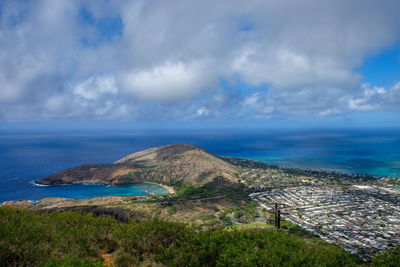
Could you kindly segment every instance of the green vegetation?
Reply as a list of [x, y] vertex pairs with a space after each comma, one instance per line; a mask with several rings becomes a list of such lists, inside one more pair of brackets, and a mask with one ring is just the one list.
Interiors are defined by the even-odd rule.
[[354, 266], [360, 263], [356, 259], [338, 247], [324, 242], [313, 242], [313, 238], [307, 241], [302, 238], [287, 233], [283, 231], [263, 230], [242, 230], [217, 228], [201, 231], [181, 223], [172, 223], [156, 220], [141, 222], [135, 222], [121, 223], [107, 217], [95, 217], [91, 213], [61, 212], [38, 214], [25, 210], [21, 210], [5, 207], [0, 207], [0, 263], [6, 266], [97, 266], [101, 265], [101, 254], [112, 254], [112, 260], [116, 266], [136, 266], [143, 263], [147, 265], [156, 264], [182, 266], [338, 266]]
[[246, 193], [244, 189], [244, 185], [240, 184], [234, 184], [226, 180], [222, 177], [216, 177], [211, 182], [204, 184], [195, 184], [183, 183], [178, 186], [174, 187], [178, 189], [174, 198], [177, 199], [205, 197], [217, 194], [223, 194], [228, 198], [232, 200], [242, 200], [246, 199], [249, 200], [248, 193]]
[[1, 207], [0, 210], [0, 263], [5, 264], [2, 266], [16, 266], [25, 265], [32, 266], [42, 263], [46, 266], [56, 265], [56, 263], [79, 262], [83, 265], [87, 263], [97, 264], [99, 257], [99, 251], [104, 250], [112, 250], [116, 245], [115, 241], [109, 238], [109, 234], [116, 225], [116, 221], [110, 218], [97, 218], [90, 214], [82, 214], [67, 212], [60, 213], [60, 212], [39, 215], [23, 210]]
[[310, 232], [295, 224], [291, 223], [291, 222], [286, 220], [282, 220], [281, 223], [281, 228], [286, 230], [291, 234], [301, 237], [310, 238], [316, 238], [319, 240], [320, 240], [318, 237], [311, 232]]
[[172, 215], [176, 213], [177, 211], [178, 210], [174, 207], [173, 207], [169, 209], [168, 210], [168, 215]]
[[200, 197], [213, 194], [217, 192], [215, 188], [216, 187], [211, 186], [211, 184], [206, 184], [202, 186], [197, 186], [189, 184], [183, 184], [179, 189], [176, 194], [175, 198], [179, 199], [180, 198]]
[[391, 267], [395, 267], [400, 266], [400, 249], [392, 249], [390, 251], [376, 255], [372, 262], [371, 266]]
[[250, 201], [242, 205], [236, 205], [230, 208], [224, 210], [219, 216], [224, 225], [230, 225], [234, 223], [235, 222], [244, 223], [248, 223], [252, 222], [256, 219], [255, 218], [259, 216], [259, 213], [257, 209], [258, 205], [256, 202]]

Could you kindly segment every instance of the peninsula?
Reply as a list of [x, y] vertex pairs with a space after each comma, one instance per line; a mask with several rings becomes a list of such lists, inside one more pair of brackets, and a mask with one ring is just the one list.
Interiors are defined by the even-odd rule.
[[[185, 223], [202, 231], [208, 231], [214, 229], [230, 229], [271, 231], [275, 228], [269, 221], [273, 220], [274, 203], [278, 203], [282, 210], [281, 230], [305, 240], [310, 247], [321, 246], [338, 256], [336, 260], [342, 261], [341, 257], [349, 253], [357, 256], [353, 263], [369, 262], [383, 252], [389, 251], [397, 257], [400, 245], [400, 206], [399, 179], [347, 174], [325, 171], [282, 168], [245, 159], [220, 157], [212, 154], [197, 146], [186, 144], [171, 144], [133, 153], [111, 164], [86, 164], [51, 175], [35, 182], [45, 185], [78, 184], [107, 184], [111, 186], [140, 183], [155, 183], [173, 188], [169, 195], [149, 196], [112, 196], [87, 199], [49, 198], [43, 199], [36, 204], [22, 201], [6, 204], [13, 207], [23, 207], [35, 212], [44, 213], [59, 211], [84, 211], [99, 215], [109, 215], [125, 223], [132, 220], [145, 223], [155, 219], [163, 221]], [[341, 246], [342, 252], [336, 251], [329, 243]]]
[[197, 184], [202, 185], [212, 182], [216, 178], [221, 178], [227, 182], [233, 184], [237, 183], [235, 176], [238, 170], [235, 166], [212, 154], [195, 145], [185, 144], [172, 144], [153, 148], [131, 154], [119, 160], [112, 164], [86, 164], [57, 173], [36, 181], [36, 183], [44, 185], [77, 184], [107, 184], [112, 186], [148, 182], [152, 182], [167, 185]]

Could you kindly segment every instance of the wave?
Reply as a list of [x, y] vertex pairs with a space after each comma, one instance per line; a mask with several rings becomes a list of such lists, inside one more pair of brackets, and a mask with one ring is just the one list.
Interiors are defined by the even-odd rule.
[[[36, 180], [31, 180], [29, 183], [35, 186], [42, 187], [60, 186], [65, 186], [82, 185], [103, 185], [103, 186], [106, 184], [96, 183], [89, 183], [73, 184], [63, 184], [49, 185], [41, 184], [36, 182]], [[106, 186], [108, 187], [111, 185]]]
[[48, 187], [51, 185], [46, 185], [37, 183], [35, 180], [33, 180], [29, 182], [31, 184], [35, 186], [42, 187]]
[[31, 203], [37, 204], [39, 201], [35, 200], [7, 200], [9, 201], [5, 201], [0, 204], [0, 206], [3, 205], [5, 205], [7, 203], [19, 201], [27, 201]]

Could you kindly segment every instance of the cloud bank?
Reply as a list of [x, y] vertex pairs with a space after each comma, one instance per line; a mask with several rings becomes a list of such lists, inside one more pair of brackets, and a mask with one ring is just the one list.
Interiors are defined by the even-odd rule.
[[400, 110], [400, 82], [395, 80], [391, 85], [371, 86], [358, 71], [368, 57], [376, 55], [396, 44], [400, 36], [399, 1], [345, 0], [320, 1], [316, 0], [294, 1], [238, 1], [234, 0], [208, 1], [175, 0], [171, 1], [105, 1], [2, 0], [0, 4], [0, 120], [84, 119], [179, 120], [216, 120], [246, 118], [325, 116], [367, 111]]

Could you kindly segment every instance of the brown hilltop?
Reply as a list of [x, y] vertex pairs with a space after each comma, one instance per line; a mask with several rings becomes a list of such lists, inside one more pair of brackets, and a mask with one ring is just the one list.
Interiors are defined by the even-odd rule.
[[36, 182], [49, 185], [66, 184], [97, 183], [114, 185], [123, 184], [128, 184], [144, 182], [155, 182], [167, 184], [189, 183], [190, 184], [205, 184], [213, 181], [215, 177], [222, 178], [227, 182], [236, 183], [235, 175], [236, 171], [236, 167], [199, 147], [188, 144], [172, 144], [148, 149], [131, 154], [117, 161], [113, 164], [86, 164], [57, 173]]

